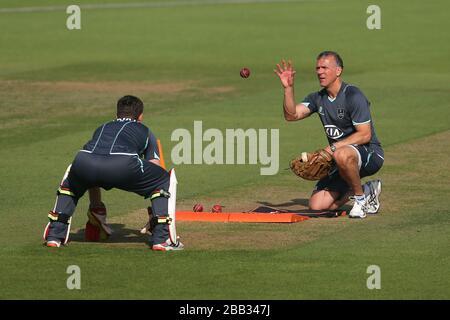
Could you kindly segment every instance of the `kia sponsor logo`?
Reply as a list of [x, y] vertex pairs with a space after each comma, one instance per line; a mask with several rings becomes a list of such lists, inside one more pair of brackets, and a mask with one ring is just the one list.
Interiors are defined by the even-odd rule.
[[328, 137], [332, 139], [337, 139], [343, 136], [343, 131], [334, 125], [324, 125], [325, 131]]

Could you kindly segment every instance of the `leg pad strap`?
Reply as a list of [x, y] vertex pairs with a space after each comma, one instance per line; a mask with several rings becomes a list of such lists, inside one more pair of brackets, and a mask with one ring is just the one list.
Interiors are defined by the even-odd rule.
[[65, 214], [61, 214], [56, 212], [50, 211], [48, 215], [49, 220], [52, 222], [61, 222], [66, 224], [70, 224], [71, 222], [71, 216]]
[[67, 196], [75, 197], [75, 194], [67, 188], [61, 186], [58, 190], [57, 193], [57, 195], [69, 195]]
[[162, 189], [158, 189], [160, 190], [156, 190], [151, 194], [150, 199], [151, 200], [156, 199], [154, 198], [161, 197], [170, 198], [170, 196], [171, 196], [169, 192]]
[[[165, 224], [170, 225], [172, 222], [172, 218], [171, 218], [167, 216], [157, 216], [153, 215], [153, 213], [151, 207], [148, 207], [149, 221], [149, 223], [145, 226], [143, 230], [145, 229], [145, 232], [148, 231], [151, 233], [156, 225], [159, 224]], [[143, 233], [142, 229], [141, 232], [142, 233]]]
[[170, 225], [173, 219], [167, 216], [161, 216], [159, 217], [153, 216], [151, 220], [153, 225], [160, 224], [166, 224]]

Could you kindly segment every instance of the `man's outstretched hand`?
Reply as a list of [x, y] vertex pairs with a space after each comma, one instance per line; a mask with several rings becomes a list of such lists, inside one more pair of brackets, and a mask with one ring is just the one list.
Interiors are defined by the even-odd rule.
[[273, 70], [278, 76], [280, 79], [281, 83], [284, 88], [293, 87], [294, 83], [294, 79], [296, 71], [294, 71], [292, 64], [293, 63], [289, 60], [287, 63], [284, 59], [281, 62], [282, 67], [279, 63], [275, 66], [278, 68]]

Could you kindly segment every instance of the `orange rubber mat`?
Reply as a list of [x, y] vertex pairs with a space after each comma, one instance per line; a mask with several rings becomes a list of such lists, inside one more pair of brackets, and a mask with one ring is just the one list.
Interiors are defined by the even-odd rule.
[[309, 217], [301, 216], [295, 214], [289, 213], [246, 213], [238, 212], [216, 213], [203, 212], [181, 211], [176, 211], [176, 217], [177, 221], [194, 221], [217, 222], [242, 222], [265, 223], [293, 223], [303, 221], [309, 219]]

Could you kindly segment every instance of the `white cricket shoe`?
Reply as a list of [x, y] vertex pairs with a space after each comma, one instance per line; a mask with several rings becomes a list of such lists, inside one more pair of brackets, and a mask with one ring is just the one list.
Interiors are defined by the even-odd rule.
[[368, 211], [368, 207], [366, 197], [365, 199], [365, 196], [363, 200], [359, 200], [355, 197], [350, 197], [350, 199], [354, 200], [354, 204], [352, 209], [349, 214], [349, 217], [352, 218], [361, 218], [361, 219], [366, 217]]
[[61, 245], [61, 241], [55, 240], [49, 240], [51, 241], [47, 241], [45, 245], [48, 247], [60, 247]]
[[367, 200], [368, 208], [368, 213], [371, 214], [376, 214], [379, 210], [380, 206], [380, 202], [379, 197], [381, 193], [382, 188], [382, 184], [381, 180], [377, 179], [378, 180], [374, 180], [366, 182], [363, 186], [364, 193]]
[[170, 239], [167, 239], [165, 242], [158, 244], [153, 245], [151, 248], [154, 251], [175, 251], [182, 250], [184, 249], [184, 245], [179, 241], [177, 239], [177, 243], [175, 244], [172, 243]]

